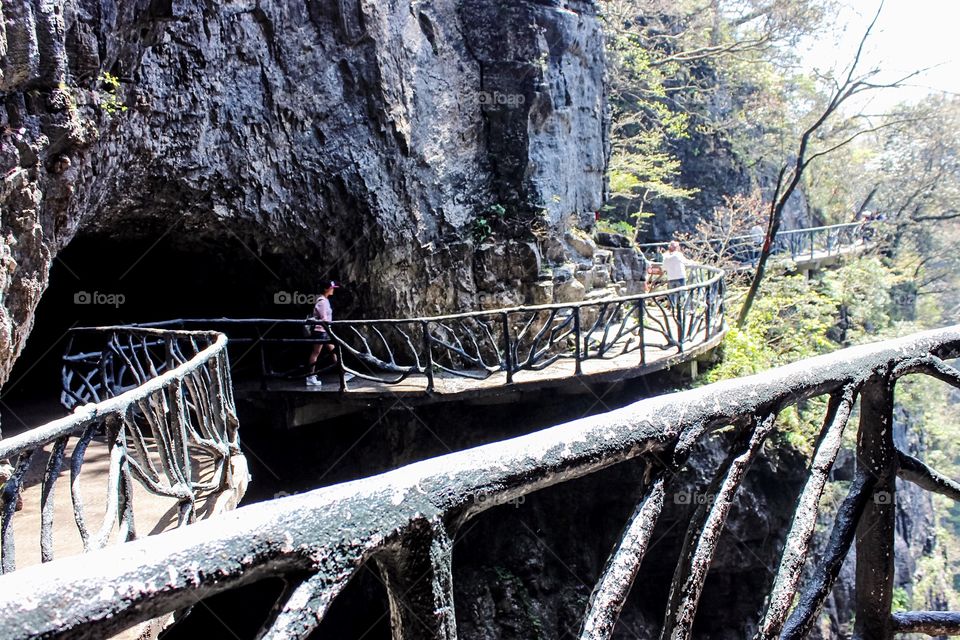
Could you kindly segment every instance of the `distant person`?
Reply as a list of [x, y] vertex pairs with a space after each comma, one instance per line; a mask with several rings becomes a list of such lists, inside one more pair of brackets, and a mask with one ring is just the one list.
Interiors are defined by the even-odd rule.
[[766, 233], [759, 223], [755, 223], [751, 228], [749, 233], [752, 241], [751, 254], [751, 265], [756, 266], [760, 256]]
[[873, 230], [871, 225], [874, 220], [874, 213], [868, 210], [864, 210], [860, 218], [861, 224], [859, 228], [860, 233], [863, 240], [865, 243], [873, 239]]
[[667, 251], [663, 255], [663, 268], [667, 275], [668, 283], [668, 288], [673, 288], [685, 286], [686, 282], [686, 266], [694, 263], [683, 254], [679, 242], [675, 241], [670, 241]]
[[[316, 364], [321, 354], [325, 352], [329, 354], [331, 359], [334, 363], [338, 362], [334, 345], [332, 339], [324, 325], [318, 324], [313, 326], [314, 337], [319, 341], [313, 347], [309, 360], [308, 370], [312, 373], [306, 379], [306, 385], [311, 386], [319, 386], [323, 384], [316, 374]], [[330, 281], [318, 298], [312, 312], [312, 319], [324, 322], [333, 322], [332, 307], [329, 300], [340, 286], [334, 281]], [[348, 380], [354, 378], [353, 374], [346, 373], [344, 377]]]
[[[663, 265], [663, 270], [667, 273], [668, 289], [672, 289], [685, 286], [686, 284], [686, 266], [695, 264], [682, 253], [679, 242], [675, 241], [671, 241], [666, 252], [664, 252], [662, 261]], [[686, 301], [686, 292], [678, 294], [670, 294], [669, 298], [677, 313], [677, 318], [682, 322], [681, 305], [677, 303], [681, 300]]]

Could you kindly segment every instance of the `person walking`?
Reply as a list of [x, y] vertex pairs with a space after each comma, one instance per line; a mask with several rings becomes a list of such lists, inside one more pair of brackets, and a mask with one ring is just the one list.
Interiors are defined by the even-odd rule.
[[666, 252], [664, 252], [662, 261], [664, 271], [666, 271], [668, 282], [668, 288], [675, 288], [685, 286], [686, 282], [686, 266], [692, 264], [692, 261], [683, 254], [678, 241], [671, 241]]
[[[663, 270], [667, 273], [668, 289], [675, 289], [686, 285], [686, 266], [695, 264], [683, 254], [679, 242], [671, 241], [666, 252], [662, 255]], [[668, 294], [678, 325], [678, 333], [682, 335], [684, 331], [685, 311], [688, 304], [688, 291]]]
[[752, 242], [750, 254], [750, 260], [751, 266], [756, 266], [761, 255], [766, 233], [759, 223], [755, 223], [750, 230], [750, 235]]
[[[321, 386], [322, 382], [316, 374], [316, 364], [321, 354], [325, 352], [329, 353], [334, 365], [338, 362], [335, 347], [325, 325], [316, 323], [313, 327], [314, 336], [317, 340], [310, 355], [308, 369], [311, 373], [306, 379], [306, 385], [311, 386]], [[340, 288], [339, 284], [334, 281], [325, 283], [323, 292], [319, 295], [312, 312], [312, 319], [324, 322], [333, 322], [333, 317], [332, 307], [329, 299], [333, 296], [336, 289]], [[350, 373], [345, 373], [345, 379], [350, 381], [354, 376]]]

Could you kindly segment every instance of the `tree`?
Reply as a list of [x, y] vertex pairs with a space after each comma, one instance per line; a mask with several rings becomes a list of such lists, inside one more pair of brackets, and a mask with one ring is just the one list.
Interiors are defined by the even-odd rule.
[[743, 277], [747, 272], [742, 269], [743, 264], [751, 259], [755, 246], [752, 234], [754, 226], [764, 223], [765, 205], [760, 189], [756, 188], [749, 194], [740, 194], [732, 196], [724, 196], [722, 205], [715, 207], [711, 214], [698, 222], [695, 235], [679, 235], [678, 239], [690, 250], [690, 257], [696, 262], [726, 269], [728, 284], [745, 284]]
[[876, 186], [875, 208], [889, 220], [891, 240], [887, 252], [912, 272], [910, 280], [915, 296], [935, 298], [939, 308], [957, 307], [957, 293], [960, 289], [960, 97], [931, 96], [919, 104], [904, 106], [890, 116], [891, 120], [911, 122], [909, 126], [895, 126], [884, 132], [875, 164]]
[[718, 75], [737, 76], [723, 72], [726, 63], [740, 67], [748, 60], [755, 62], [784, 54], [798, 38], [820, 24], [830, 3], [808, 0], [609, 0], [601, 4], [605, 28], [611, 117], [612, 152], [609, 167], [610, 197], [616, 218], [637, 223], [649, 214], [649, 206], [653, 201], [691, 198], [698, 190], [681, 186], [678, 182], [682, 166], [671, 144], [688, 137], [691, 126], [720, 132], [724, 126], [710, 127], [708, 123], [719, 118], [715, 95], [722, 90]]
[[827, 100], [800, 135], [794, 157], [780, 167], [770, 203], [766, 234], [754, 276], [746, 295], [737, 320], [737, 327], [744, 326], [765, 275], [767, 262], [771, 254], [774, 239], [781, 226], [784, 208], [802, 180], [804, 173], [814, 161], [844, 147], [863, 135], [903, 123], [899, 119], [888, 120], [875, 126], [863, 125], [860, 117], [845, 118], [838, 126], [829, 126], [843, 106], [852, 98], [868, 91], [897, 87], [922, 71], [915, 71], [891, 82], [881, 82], [877, 79], [881, 71], [877, 66], [861, 73], [859, 68], [865, 45], [881, 13], [883, 6], [882, 0], [877, 11], [862, 36], [855, 54], [845, 73], [839, 81], [828, 78]]

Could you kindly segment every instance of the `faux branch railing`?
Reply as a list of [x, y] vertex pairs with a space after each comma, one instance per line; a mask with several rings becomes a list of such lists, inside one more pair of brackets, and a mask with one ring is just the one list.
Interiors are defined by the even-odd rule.
[[[54, 497], [63, 465], [69, 461], [71, 494], [75, 524], [86, 552], [106, 546], [117, 528], [125, 541], [137, 538], [133, 505], [133, 483], [135, 479], [151, 493], [177, 500], [180, 526], [195, 520], [198, 497], [231, 485], [232, 456], [239, 454], [237, 423], [225, 336], [216, 333], [109, 327], [71, 331], [71, 347], [64, 359], [62, 400], [70, 415], [19, 435], [0, 440], [0, 457], [14, 465], [12, 476], [3, 486], [0, 521], [3, 573], [16, 569], [13, 530], [17, 503], [24, 488], [24, 479], [31, 465], [45, 463], [40, 499], [41, 521], [40, 541], [42, 562], [53, 561], [53, 536], [67, 534], [61, 527], [70, 526], [54, 522]], [[110, 452], [106, 513], [98, 524], [91, 528], [81, 491], [80, 477], [89, 445], [96, 439], [105, 443]], [[208, 478], [196, 477], [197, 467], [205, 465]]]
[[[509, 308], [441, 316], [407, 319], [307, 321], [308, 326], [323, 325], [339, 355], [333, 369], [339, 374], [341, 391], [347, 391], [345, 373], [384, 384], [399, 384], [417, 377], [427, 392], [433, 391], [438, 376], [483, 380], [500, 373], [508, 385], [521, 371], [540, 371], [562, 360], [572, 361], [575, 374], [580, 375], [585, 361], [608, 359], [638, 351], [643, 365], [649, 352], [681, 352], [717, 337], [724, 331], [724, 271], [708, 266], [689, 267], [687, 286], [624, 297], [612, 297], [573, 303]], [[236, 319], [167, 320], [162, 326], [217, 328], [230, 336], [231, 342], [249, 354], [252, 344], [259, 356], [259, 374], [263, 380], [281, 378], [302, 380], [306, 374], [305, 347], [318, 339], [298, 335], [306, 323], [302, 320]]]
[[[777, 233], [771, 250], [774, 255], [788, 256], [795, 261], [811, 260], [832, 257], [843, 253], [870, 239], [872, 232], [871, 223], [858, 222], [783, 231]], [[749, 264], [755, 261], [759, 255], [762, 241], [750, 235], [740, 235], [723, 238], [699, 239], [695, 238], [686, 242], [696, 248], [709, 249], [709, 253], [722, 256], [736, 263]], [[648, 254], [663, 253], [669, 243], [664, 242], [638, 244], [641, 250]]]
[[[903, 375], [922, 374], [960, 388], [960, 373], [943, 361], [960, 355], [960, 325], [818, 357], [752, 376], [644, 400], [619, 410], [574, 421], [528, 435], [420, 462], [377, 476], [242, 508], [223, 518], [124, 545], [84, 561], [69, 558], [0, 578], [0, 609], [6, 637], [103, 637], [139, 621], [187, 606], [204, 597], [274, 575], [289, 583], [258, 637], [303, 638], [315, 629], [346, 584], [365, 565], [376, 565], [387, 588], [394, 639], [454, 639], [457, 634], [452, 581], [452, 541], [465, 522], [489, 508], [630, 459], [642, 459], [648, 466], [641, 498], [594, 589], [583, 618], [581, 640], [609, 639], [642, 562], [667, 494], [678, 479], [693, 446], [716, 430], [733, 427], [732, 444], [687, 529], [667, 601], [660, 638], [688, 639], [712, 559], [743, 478], [784, 410], [819, 396], [828, 398], [823, 425], [764, 610], [757, 613], [756, 639], [803, 637], [813, 624], [848, 552], [856, 539], [855, 638], [887, 639], [897, 632], [960, 633], [960, 612], [891, 612], [897, 477], [956, 499], [960, 486], [895, 448], [892, 425], [894, 388]], [[809, 558], [824, 487], [858, 401], [857, 472], [847, 497], [838, 509], [829, 541], [820, 558]], [[812, 577], [801, 586], [809, 564]]]

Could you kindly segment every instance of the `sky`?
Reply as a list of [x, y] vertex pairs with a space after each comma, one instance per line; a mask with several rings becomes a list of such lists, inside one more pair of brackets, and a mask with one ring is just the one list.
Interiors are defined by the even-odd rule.
[[[960, 19], [960, 0], [886, 0], [879, 19], [872, 33], [860, 68], [866, 70], [875, 65], [882, 69], [881, 80], [892, 81], [924, 67], [931, 69], [909, 81], [910, 87], [870, 92], [870, 108], [875, 111], [883, 110], [901, 101], [916, 101], [933, 91], [944, 91], [960, 94], [960, 41], [957, 30]], [[840, 0], [843, 5], [837, 24], [839, 40], [837, 44], [821, 40], [804, 56], [805, 66], [827, 69], [851, 60], [861, 37], [880, 4], [878, 0]]]

